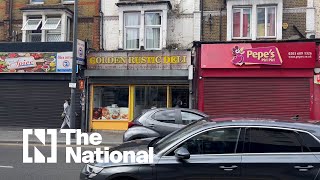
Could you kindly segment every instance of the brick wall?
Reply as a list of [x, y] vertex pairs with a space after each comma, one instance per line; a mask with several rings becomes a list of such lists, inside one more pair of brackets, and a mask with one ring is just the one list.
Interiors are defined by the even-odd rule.
[[283, 6], [284, 8], [288, 8], [303, 7], [307, 7], [307, 1], [309, 0], [283, 0]]
[[287, 13], [283, 14], [283, 21], [284, 23], [288, 23], [288, 29], [282, 31], [283, 33], [283, 39], [288, 39], [293, 36], [299, 36], [299, 33], [295, 30], [293, 26], [295, 25], [299, 31], [303, 34], [305, 34], [306, 26], [306, 14], [304, 13], [292, 13], [288, 14]]
[[[100, 38], [96, 38], [100, 36], [100, 22], [99, 11], [100, 7], [99, 0], [79, 0], [79, 4], [78, 8], [79, 12], [78, 31], [78, 38], [84, 40], [88, 40], [92, 46], [90, 47], [98, 50], [100, 47]], [[8, 37], [9, 27], [9, 13], [8, 4], [9, 0], [0, 0], [0, 8], [5, 9], [5, 11], [0, 11], [0, 27], [1, 31], [0, 36], [0, 41], [7, 41]], [[23, 15], [20, 9], [25, 6], [30, 4], [30, 0], [15, 0], [13, 6], [13, 30], [18, 32], [19, 35], [18, 40], [21, 39], [22, 17]], [[45, 0], [44, 5], [48, 6], [49, 5], [56, 5], [61, 4], [61, 0]], [[66, 5], [69, 9], [73, 11], [74, 7], [73, 5]], [[72, 36], [70, 38], [72, 41]], [[71, 29], [72, 32], [72, 26]]]
[[220, 30], [220, 16], [212, 16], [212, 23], [210, 24], [209, 18], [206, 18], [204, 22], [203, 36], [203, 40], [206, 41], [215, 41], [220, 40], [220, 33], [222, 41], [226, 39], [227, 20], [227, 16], [223, 15], [225, 16], [222, 16], [222, 22], [221, 33]]
[[320, 36], [320, 17], [319, 19], [320, 15], [320, 1], [315, 1], [315, 9], [316, 19], [315, 17], [316, 21], [315, 24], [316, 34], [316, 38], [319, 38]]

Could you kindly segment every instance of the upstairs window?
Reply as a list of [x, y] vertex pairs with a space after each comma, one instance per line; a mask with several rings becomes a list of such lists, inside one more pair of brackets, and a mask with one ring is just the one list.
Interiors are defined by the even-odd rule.
[[61, 18], [48, 18], [45, 22], [41, 29], [44, 30], [46, 30], [46, 41], [49, 42], [56, 42], [61, 41]]
[[233, 38], [250, 38], [251, 36], [251, 8], [234, 8], [233, 11], [233, 29], [232, 27], [233, 33]]
[[139, 45], [140, 37], [139, 38], [140, 32], [140, 13], [125, 13], [124, 16], [125, 24], [124, 22], [125, 28], [125, 49], [139, 49]]
[[42, 19], [28, 19], [24, 26], [23, 26], [22, 30], [24, 30], [28, 32], [27, 37], [26, 37], [28, 42], [41, 42], [42, 33], [41, 31]]
[[146, 44], [146, 49], [159, 49], [160, 47], [160, 42], [161, 36], [160, 38], [161, 26], [161, 13], [152, 13], [147, 12], [149, 13], [145, 13], [145, 37], [146, 41], [145, 46]]
[[[70, 19], [68, 16], [64, 24], [62, 22], [62, 17], [61, 15], [55, 16], [49, 16], [43, 15], [41, 16], [27, 16], [27, 20], [24, 24], [22, 29], [24, 34], [23, 42], [54, 42], [65, 41], [69, 40], [70, 28]], [[62, 33], [62, 27], [65, 26], [65, 28], [64, 28], [66, 32]], [[64, 34], [63, 38], [62, 36]]]
[[[139, 12], [127, 12], [129, 13], [124, 13], [124, 45], [125, 49], [131, 50], [135, 50], [140, 49], [140, 38], [143, 37], [144, 41], [144, 48], [147, 50], [155, 50], [160, 49], [161, 44], [162, 32], [161, 34], [162, 22], [162, 13], [158, 12], [147, 12], [143, 13]], [[142, 15], [144, 20], [143, 25], [140, 21]]]
[[275, 37], [276, 35], [276, 7], [258, 7], [257, 10], [257, 34], [258, 38], [261, 37]]
[[227, 41], [242, 39], [260, 40], [263, 39], [273, 39], [282, 40], [282, 27], [283, 17], [277, 14], [283, 14], [283, 0], [254, 1], [250, 0], [243, 0], [241, 1], [231, 0], [227, 2]]

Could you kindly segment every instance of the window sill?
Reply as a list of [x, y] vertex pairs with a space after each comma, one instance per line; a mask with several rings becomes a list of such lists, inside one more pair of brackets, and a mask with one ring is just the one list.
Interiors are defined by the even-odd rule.
[[32, 3], [27, 4], [29, 5], [43, 5], [45, 3], [43, 2], [36, 2]]
[[62, 2], [62, 4], [67, 5], [74, 5], [74, 2]]

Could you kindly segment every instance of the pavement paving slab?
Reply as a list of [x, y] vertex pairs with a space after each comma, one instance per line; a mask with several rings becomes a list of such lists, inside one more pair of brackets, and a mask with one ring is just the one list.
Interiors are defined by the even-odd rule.
[[[16, 143], [18, 144], [23, 143], [23, 128], [1, 127], [0, 128], [0, 143]], [[122, 139], [124, 131], [104, 131], [100, 130], [102, 131], [94, 131], [98, 133], [102, 136], [102, 143], [99, 145], [114, 146], [118, 145], [123, 142]], [[59, 133], [59, 129], [56, 130], [58, 130], [57, 141], [58, 144], [65, 144], [66, 142], [66, 135], [63, 133]], [[30, 137], [29, 135], [29, 144], [41, 144], [40, 140], [37, 139], [35, 135], [31, 135]], [[46, 144], [50, 144], [51, 140], [49, 136], [47, 137], [46, 138]], [[71, 144], [75, 144], [76, 140], [75, 139], [71, 139]], [[89, 132], [88, 134], [95, 133], [93, 132]]]

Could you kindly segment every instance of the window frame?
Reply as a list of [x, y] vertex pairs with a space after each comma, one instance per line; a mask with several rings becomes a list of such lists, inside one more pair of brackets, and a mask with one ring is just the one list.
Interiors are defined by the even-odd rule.
[[[165, 109], [163, 110], [159, 110], [155, 112], [151, 115], [151, 118], [156, 121], [161, 123], [172, 124], [177, 124], [177, 111], [174, 109]], [[169, 113], [169, 111], [172, 111], [174, 114], [174, 120], [169, 120], [167, 121], [171, 121], [174, 123], [168, 122], [162, 122], [165, 120], [160, 120], [155, 118], [155, 114], [165, 112]]]
[[[163, 13], [160, 11], [146, 11], [144, 14], [144, 28], [143, 26], [144, 30], [144, 48], [147, 50], [159, 50], [161, 49], [162, 39], [162, 35], [163, 19]], [[147, 28], [151, 28], [151, 29], [155, 28], [159, 28], [160, 32], [159, 37], [159, 48], [147, 48]], [[146, 14], [155, 14], [157, 13], [159, 14], [161, 19], [160, 21], [160, 25], [146, 25]]]
[[[311, 133], [306, 130], [297, 129], [285, 127], [270, 126], [264, 125], [249, 125], [245, 126], [241, 125], [229, 125], [231, 126], [217, 127], [210, 127], [206, 129], [203, 129], [195, 133], [190, 136], [186, 135], [177, 142], [175, 140], [169, 147], [165, 148], [158, 152], [156, 153], [159, 155], [163, 158], [169, 158], [172, 156], [167, 156], [167, 154], [171, 153], [172, 149], [174, 151], [179, 145], [183, 143], [187, 140], [197, 135], [206, 131], [217, 129], [230, 128], [240, 128], [240, 134], [238, 138], [238, 141], [236, 153], [228, 154], [213, 154], [216, 155], [276, 155], [301, 154], [314, 154], [318, 152], [309, 152], [289, 153], [243, 153], [243, 149], [241, 149], [238, 153], [238, 147], [244, 147], [245, 137], [245, 132], [244, 132], [246, 128], [263, 128], [276, 129], [287, 130], [306, 133], [313, 137], [315, 139], [320, 143], [320, 139]], [[242, 138], [243, 142], [240, 141]], [[198, 156], [196, 155], [191, 155], [194, 156]], [[243, 137], [240, 136], [243, 135]]]
[[[232, 6], [232, 11], [231, 15], [232, 13], [231, 20], [231, 38], [234, 39], [252, 39], [252, 30], [253, 26], [251, 25], [253, 25], [252, 18], [253, 14], [252, 11], [253, 13], [253, 8], [250, 6], [234, 6], [233, 8]], [[250, 36], [248, 37], [243, 37], [243, 13], [244, 9], [249, 9], [250, 11]], [[234, 22], [233, 16], [234, 14], [234, 10], [237, 10], [235, 9], [240, 9], [240, 37], [234, 37], [233, 34], [234, 30], [234, 26], [232, 25], [234, 25], [233, 21]]]
[[184, 110], [180, 110], [181, 118], [181, 124], [185, 125], [183, 123], [183, 121], [186, 121], [191, 122], [187, 124], [189, 124], [193, 122], [199, 120], [199, 119], [195, 120], [184, 120], [183, 117], [182, 113], [183, 115], [183, 113], [190, 114], [200, 117], [202, 118], [199, 118], [202, 119], [204, 117], [196, 113]]
[[251, 141], [246, 141], [248, 136], [247, 136], [249, 131], [247, 130], [252, 130], [252, 129], [261, 131], [268, 130], [278, 131], [282, 131], [282, 133], [287, 133], [293, 134], [300, 146], [300, 152], [258, 152], [260, 153], [254, 152], [255, 153], [249, 152], [244, 152], [244, 154], [273, 154], [294, 153], [304, 153], [303, 148], [304, 150], [304, 144], [301, 137], [299, 135], [298, 131], [283, 129], [272, 128], [258, 127], [247, 127], [249, 128], [245, 128], [245, 134], [243, 148], [244, 149], [246, 145], [246, 143], [251, 143]]
[[[287, 130], [292, 131], [297, 133], [302, 132], [308, 134], [318, 141], [320, 144], [320, 139], [319, 139], [314, 135], [306, 130], [297, 129], [285, 127], [269, 126], [260, 126], [251, 125], [247, 126], [242, 126], [242, 127], [247, 129], [248, 128], [261, 128], [270, 129]], [[297, 152], [275, 153], [243, 153], [243, 152], [240, 154], [249, 155], [274, 155], [291, 154], [314, 154], [314, 152]], [[245, 142], [245, 136], [244, 138], [244, 144]]]
[[[257, 17], [257, 23], [256, 21], [257, 26], [256, 27], [257, 39], [269, 39], [267, 38], [273, 39], [277, 37], [277, 6], [275, 5], [268, 5], [270, 6], [263, 5], [259, 5], [256, 7], [257, 11], [256, 15]], [[259, 36], [258, 33], [258, 9], [265, 9], [265, 31], [264, 36]], [[269, 10], [268, 9], [270, 8], [274, 8], [275, 12], [275, 17], [274, 21], [275, 27], [274, 26], [275, 31], [275, 35], [273, 36], [268, 36], [268, 25], [267, 27], [268, 21], [268, 14]]]
[[[23, 42], [34, 42], [32, 41], [31, 41], [30, 34], [35, 34], [30, 30], [26, 29], [27, 24], [31, 19], [35, 19], [39, 20], [38, 29], [40, 28], [40, 32], [36, 34], [41, 34], [41, 41], [39, 42], [65, 42], [69, 40], [70, 39], [71, 16], [70, 16], [66, 13], [55, 13], [51, 12], [47, 13], [43, 13], [40, 11], [38, 12], [31, 12], [33, 13], [28, 12], [23, 14], [23, 19], [25, 19], [24, 21], [23, 28], [21, 28], [23, 35], [22, 43]], [[49, 19], [57, 19], [59, 23], [56, 23], [54, 28], [43, 28], [47, 22], [48, 20]], [[52, 41], [48, 41], [48, 35], [51, 35], [49, 34], [54, 34], [58, 35], [59, 33], [60, 39], [58, 40]], [[61, 30], [63, 30], [63, 25], [65, 25], [65, 33]]]
[[[149, 10], [147, 11], [124, 11], [123, 14], [123, 45], [125, 50], [140, 50], [141, 46], [141, 37], [142, 37], [144, 45], [144, 49], [147, 50], [160, 50], [162, 49], [163, 39], [163, 12], [159, 10]], [[160, 29], [160, 33], [159, 48], [147, 48], [146, 46], [147, 38], [147, 31], [145, 30], [149, 27], [150, 28], [158, 28]], [[138, 48], [127, 48], [127, 37], [126, 35], [127, 29], [138, 29], [139, 31], [138, 35], [139, 41]], [[133, 26], [126, 26], [125, 22], [126, 20], [126, 14], [131, 14], [129, 13], [134, 13], [139, 14], [140, 18], [140, 22], [139, 25]], [[153, 14], [151, 13], [156, 13], [160, 14], [161, 22], [161, 24], [159, 25], [146, 25], [145, 21], [146, 19], [146, 14]], [[143, 19], [143, 22], [141, 22], [141, 19]], [[143, 18], [140, 17], [143, 16]]]
[[61, 0], [62, 2], [62, 4], [74, 4], [75, 0]]
[[41, 2], [35, 2], [32, 0], [30, 0], [30, 4], [44, 4], [44, 1], [46, 0], [44, 0]]
[[[37, 18], [33, 19], [34, 18], [28, 18], [26, 22], [23, 26], [22, 30], [26, 31], [30, 31], [37, 30], [42, 22], [42, 19], [41, 18]], [[37, 28], [33, 29], [27, 28], [28, 26], [28, 22], [30, 22], [30, 20], [37, 20], [38, 22], [38, 23], [35, 27]]]
[[244, 129], [244, 127], [242, 126], [227, 126], [223, 127], [217, 127], [205, 129], [193, 134], [192, 136], [187, 136], [187, 135], [181, 140], [180, 141], [164, 151], [161, 156], [164, 157], [173, 157], [167, 155], [169, 154], [177, 149], [180, 145], [184, 143], [188, 140], [193, 138], [199, 135], [200, 134], [210, 131], [217, 130], [227, 129], [231, 129], [238, 128], [239, 130], [238, 138], [236, 144], [235, 149], [235, 153], [216, 154], [189, 154], [192, 156], [196, 156], [213, 155], [219, 155], [223, 156], [228, 155], [240, 155], [243, 153], [237, 153], [238, 149], [238, 148], [242, 146], [241, 144], [239, 146], [239, 143], [241, 143], [239, 140], [241, 139], [242, 132]]
[[[127, 11], [129, 12], [124, 12], [123, 15], [124, 16], [123, 21], [124, 35], [123, 33], [124, 39], [124, 49], [127, 50], [139, 50], [140, 48], [140, 42], [141, 38], [140, 40], [141, 28], [141, 18], [139, 21], [139, 25], [131, 26], [127, 27], [126, 24], [126, 14], [139, 14], [139, 16], [141, 16], [141, 12], [139, 11]], [[136, 48], [127, 48], [127, 34], [126, 36], [127, 29], [138, 29], [138, 47]]]

